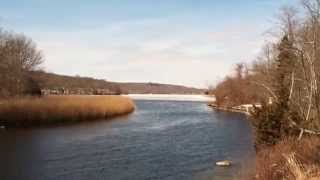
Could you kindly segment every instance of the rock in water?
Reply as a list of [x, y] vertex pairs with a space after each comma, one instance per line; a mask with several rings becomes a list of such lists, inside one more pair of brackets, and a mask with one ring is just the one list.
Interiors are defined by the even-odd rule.
[[220, 161], [216, 162], [216, 165], [219, 166], [231, 166], [232, 162], [227, 160], [223, 160], [225, 161]]

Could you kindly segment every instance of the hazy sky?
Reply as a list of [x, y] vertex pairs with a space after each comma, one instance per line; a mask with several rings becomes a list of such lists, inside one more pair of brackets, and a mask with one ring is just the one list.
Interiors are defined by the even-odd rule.
[[251, 61], [258, 54], [265, 37], [264, 33], [273, 26], [274, 18], [280, 7], [289, 3], [293, 4], [298, 0], [89, 0], [0, 0], [0, 27], [17, 32], [22, 32], [33, 39], [44, 53], [46, 59], [44, 67], [47, 71], [63, 74], [87, 76], [115, 81], [138, 82], [155, 82], [179, 84], [198, 87], [204, 87], [230, 72], [233, 64], [240, 61]]

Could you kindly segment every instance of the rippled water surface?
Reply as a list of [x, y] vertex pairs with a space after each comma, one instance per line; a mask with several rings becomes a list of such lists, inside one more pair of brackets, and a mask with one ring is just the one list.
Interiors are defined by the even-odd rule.
[[[137, 110], [128, 117], [121, 117], [111, 121], [99, 121], [65, 126], [42, 128], [7, 130], [0, 130], [0, 180], [8, 180], [44, 180], [48, 179], [77, 180], [87, 179], [126, 180], [175, 179], [232, 179], [241, 168], [248, 165], [253, 156], [253, 150], [251, 130], [249, 123], [243, 115], [235, 113], [218, 112], [208, 108], [204, 102], [149, 101], [136, 100]], [[215, 161], [229, 159], [234, 161], [234, 166], [226, 168], [215, 167]]]

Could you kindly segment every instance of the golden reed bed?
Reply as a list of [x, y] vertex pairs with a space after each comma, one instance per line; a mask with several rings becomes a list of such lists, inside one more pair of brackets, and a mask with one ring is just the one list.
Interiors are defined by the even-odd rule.
[[56, 124], [77, 122], [80, 121], [85, 121], [99, 119], [105, 119], [116, 116], [128, 114], [134, 111], [134, 104], [132, 100], [126, 97], [120, 96], [47, 96], [49, 97], [16, 99], [12, 100], [8, 100], [0, 102], [0, 125], [10, 127], [26, 127], [40, 125]]

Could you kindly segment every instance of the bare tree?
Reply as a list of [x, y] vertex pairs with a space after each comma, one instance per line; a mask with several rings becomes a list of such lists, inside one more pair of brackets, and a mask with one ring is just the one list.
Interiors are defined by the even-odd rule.
[[30, 39], [23, 35], [5, 31], [0, 30], [0, 75], [3, 87], [3, 94], [5, 90], [9, 94], [14, 96], [17, 95], [21, 95], [28, 91], [29, 73], [31, 71], [37, 70], [43, 61], [43, 57], [40, 51], [36, 47], [35, 43]]

